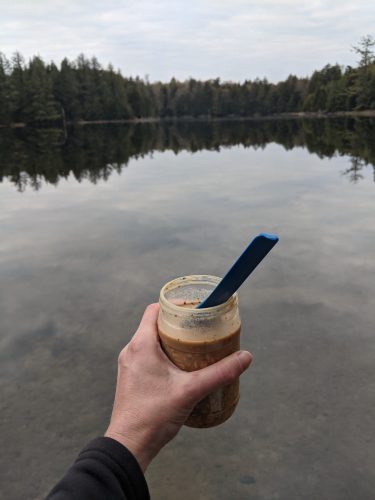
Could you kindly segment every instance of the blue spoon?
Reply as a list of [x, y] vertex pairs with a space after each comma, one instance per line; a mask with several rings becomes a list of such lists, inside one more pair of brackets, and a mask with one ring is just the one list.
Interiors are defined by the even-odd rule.
[[261, 233], [255, 237], [211, 293], [204, 301], [197, 306], [197, 308], [205, 308], [219, 305], [227, 301], [237, 290], [274, 246], [279, 240], [278, 236], [265, 233]]

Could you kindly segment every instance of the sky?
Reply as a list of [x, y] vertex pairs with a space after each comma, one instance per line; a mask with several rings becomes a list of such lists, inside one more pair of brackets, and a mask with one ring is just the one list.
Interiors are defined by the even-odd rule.
[[88, 57], [96, 56], [105, 68], [110, 62], [125, 75], [147, 77], [152, 81], [169, 81], [173, 76], [181, 80], [191, 77], [199, 79], [220, 78], [224, 81], [238, 81], [265, 77], [274, 82], [285, 79], [289, 75], [306, 76], [328, 64], [355, 65], [358, 57], [351, 49], [365, 34], [375, 35], [375, 2], [370, 0], [118, 0], [0, 0], [0, 51], [9, 57], [17, 50], [27, 59], [38, 54], [47, 62], [52, 60], [59, 64], [64, 57], [74, 59], [82, 52]]

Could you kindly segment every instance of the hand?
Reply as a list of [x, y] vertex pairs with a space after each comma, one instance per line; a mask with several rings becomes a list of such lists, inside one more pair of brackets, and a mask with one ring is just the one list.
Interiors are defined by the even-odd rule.
[[147, 307], [136, 333], [119, 355], [117, 384], [114, 405], [110, 423], [105, 435], [118, 441], [131, 451], [144, 471], [163, 446], [175, 436], [197, 403], [213, 391], [232, 382], [248, 368], [252, 360], [252, 355], [246, 351], [238, 351], [218, 362], [200, 370], [188, 372], [178, 369], [167, 357], [160, 345], [157, 328], [159, 304], [152, 304]]

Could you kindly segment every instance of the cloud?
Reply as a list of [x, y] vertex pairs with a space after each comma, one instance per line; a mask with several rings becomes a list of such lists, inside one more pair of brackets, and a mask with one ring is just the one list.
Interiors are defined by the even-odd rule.
[[349, 48], [364, 35], [371, 32], [375, 10], [374, 4], [368, 1], [278, 0], [249, 1], [245, 0], [192, 0], [188, 3], [182, 0], [175, 0], [91, 1], [55, 0], [51, 2], [44, 0], [17, 0], [10, 4], [0, 0], [2, 15], [0, 21], [0, 49], [8, 55], [19, 49], [27, 58], [37, 53], [47, 60], [54, 59], [57, 63], [64, 57], [74, 58], [82, 52], [89, 56], [96, 55], [104, 65], [111, 62], [128, 75], [150, 75], [151, 80], [167, 80], [174, 76], [183, 79], [192, 76], [199, 78], [210, 78], [218, 76], [225, 80], [237, 80], [267, 76], [273, 81], [285, 78], [290, 73], [305, 75], [328, 63], [354, 64], [355, 56]]

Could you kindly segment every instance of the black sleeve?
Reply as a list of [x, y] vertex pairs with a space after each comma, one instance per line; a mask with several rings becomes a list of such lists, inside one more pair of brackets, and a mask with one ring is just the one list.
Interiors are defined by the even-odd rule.
[[133, 455], [120, 443], [110, 438], [100, 437], [89, 443], [81, 452], [75, 462], [58, 484], [50, 492], [46, 500], [150, 500], [147, 484], [142, 471]]

